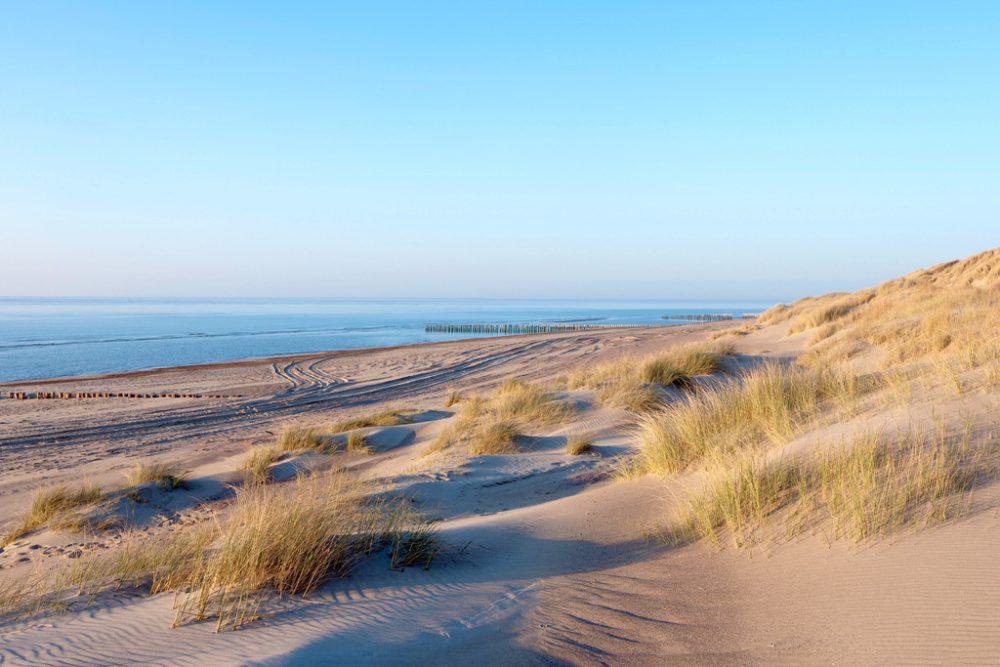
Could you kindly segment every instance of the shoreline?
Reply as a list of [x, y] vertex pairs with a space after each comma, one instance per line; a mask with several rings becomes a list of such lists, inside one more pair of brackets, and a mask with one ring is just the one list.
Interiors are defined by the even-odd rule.
[[[124, 400], [0, 400], [0, 525], [19, 532], [0, 552], [0, 585], [51, 572], [53, 584], [79, 564], [131, 557], [131, 539], [170, 540], [229, 530], [244, 484], [284, 504], [306, 476], [320, 484], [330, 474], [403, 502], [431, 524], [443, 548], [427, 566], [392, 567], [392, 547], [366, 553], [354, 570], [325, 582], [305, 602], [261, 592], [265, 620], [211, 635], [198, 618], [176, 625], [174, 592], [127, 594], [95, 587], [101, 613], [87, 611], [94, 597], [68, 598], [66, 607], [0, 623], [0, 658], [30, 656], [42, 645], [86, 663], [295, 664], [317, 662], [411, 664], [416, 654], [427, 664], [470, 657], [497, 664], [591, 664], [596, 656], [615, 664], [653, 665], [672, 658], [685, 664], [877, 662], [888, 664], [991, 662], [1000, 654], [1000, 634], [993, 620], [999, 587], [993, 555], [1000, 546], [995, 510], [1000, 491], [989, 454], [995, 423], [991, 411], [1000, 387], [1000, 366], [962, 367], [962, 348], [912, 360], [904, 384], [855, 382], [866, 375], [884, 376], [883, 354], [918, 341], [893, 341], [832, 365], [742, 377], [747, 367], [797, 358], [811, 348], [809, 331], [788, 332], [805, 317], [851, 298], [859, 315], [837, 319], [838, 337], [855, 338], [897, 302], [904, 308], [889, 325], [926, 315], [921, 282], [941, 283], [940, 270], [911, 287], [890, 283], [869, 305], [868, 292], [818, 297], [715, 344], [715, 334], [740, 328], [727, 322], [465, 338], [1, 383], [46, 392], [125, 392]], [[800, 492], [761, 492], [769, 509], [742, 544], [723, 522], [690, 543], [664, 544], [650, 535], [670, 536], [678, 519], [738, 469], [699, 453], [671, 455], [672, 440], [657, 436], [674, 414], [690, 415], [692, 429], [716, 438], [715, 424], [739, 414], [714, 445], [718, 454], [731, 443], [762, 471], [775, 461], [788, 462]], [[900, 524], [878, 524], [862, 539], [839, 531], [838, 516], [824, 506], [818, 479], [839, 446], [878, 447], [888, 465], [852, 494], [868, 505], [902, 493], [935, 494], [936, 476], [912, 488], [911, 465], [951, 467], [946, 457], [956, 452], [955, 475], [976, 475], [976, 482], [944, 497], [949, 512], [975, 497], [975, 504], [925, 531], [923, 494]], [[646, 375], [651, 361], [680, 365], [670, 351], [689, 344], [709, 355], [722, 344], [732, 356], [688, 387], [668, 386]], [[101, 498], [76, 510], [80, 522], [25, 524], [46, 489], [98, 489]], [[760, 399], [762, 409], [744, 410], [740, 385], [754, 377], [789, 388]], [[495, 448], [479, 429], [460, 440], [468, 419], [478, 429], [497, 423], [513, 428], [513, 451]], [[135, 481], [136, 470], [182, 470], [187, 486], [170, 489]], [[609, 382], [656, 390], [655, 405], [620, 402]], [[956, 304], [981, 303], [964, 276], [985, 274], [976, 266], [954, 279]], [[277, 453], [257, 482], [246, 470], [261, 452]], [[733, 388], [699, 409], [701, 386]], [[795, 423], [787, 435], [765, 415], [791, 412]], [[957, 333], [976, 333], [987, 318], [953, 321]], [[812, 371], [836, 373], [831, 390], [812, 384]], [[284, 445], [285, 435], [307, 434], [311, 442]], [[673, 456], [682, 463], [678, 471], [654, 462]], [[942, 378], [940, 360], [959, 374]], [[638, 473], [622, 480], [623, 464]]]
[[[0, 388], [4, 389], [28, 386], [45, 386], [69, 382], [88, 382], [98, 380], [111, 380], [152, 377], [178, 372], [221, 370], [254, 366], [264, 363], [297, 362], [317, 357], [340, 358], [386, 351], [433, 348], [461, 343], [495, 340], [519, 340], [537, 338], [554, 338], [606, 333], [610, 331], [623, 332], [610, 326], [579, 331], [544, 333], [514, 334], [461, 338], [449, 340], [421, 342], [382, 346], [373, 346], [336, 350], [326, 350], [191, 364], [186, 364], [92, 374], [71, 375], [28, 379], [0, 381]], [[690, 331], [698, 331], [732, 325], [732, 321], [719, 322], [701, 322], [682, 324], [658, 324], [634, 327], [626, 331], [639, 332], [662, 329]]]

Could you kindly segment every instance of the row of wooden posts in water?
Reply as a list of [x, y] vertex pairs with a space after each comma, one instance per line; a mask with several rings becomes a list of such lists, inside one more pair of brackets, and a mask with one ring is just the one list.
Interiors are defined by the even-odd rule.
[[241, 396], [196, 394], [182, 393], [139, 393], [117, 392], [39, 392], [11, 391], [4, 393], [0, 392], [0, 397], [13, 400], [84, 399], [118, 398], [133, 399], [161, 399], [165, 398], [178, 399], [188, 398], [209, 399], [241, 398]]
[[663, 315], [661, 319], [668, 320], [694, 321], [707, 322], [742, 320], [750, 320], [758, 318], [758, 314], [750, 313], [744, 313], [739, 315], [733, 314], [681, 314]]
[[649, 326], [640, 324], [580, 324], [558, 323], [483, 323], [461, 324], [440, 324], [425, 324], [425, 333], [481, 333], [514, 334], [548, 333], [582, 331], [597, 329], [620, 328], [635, 328]]
[[[607, 324], [555, 323], [433, 323], [425, 325], [425, 333], [511, 334], [555, 333], [604, 329], [622, 329], [658, 326], [647, 324]], [[741, 315], [729, 314], [682, 314], [661, 316], [665, 320], [675, 320], [708, 322], [755, 319], [758, 315], [746, 313]]]

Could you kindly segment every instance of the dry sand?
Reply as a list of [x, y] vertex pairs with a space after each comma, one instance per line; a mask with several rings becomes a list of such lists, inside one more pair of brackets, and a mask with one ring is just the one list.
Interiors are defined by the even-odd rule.
[[[458, 548], [428, 569], [390, 570], [377, 558], [306, 599], [273, 600], [264, 618], [238, 631], [216, 634], [212, 622], [171, 629], [171, 596], [108, 595], [61, 613], [0, 624], [0, 664], [396, 664], [767, 665], [1000, 664], [1000, 516], [992, 487], [977, 499], [983, 510], [939, 528], [859, 547], [833, 543], [818, 534], [766, 551], [718, 551], [703, 543], [673, 549], [648, 538], [674, 502], [671, 482], [651, 477], [623, 482], [611, 478], [617, 457], [635, 449], [634, 418], [619, 410], [599, 406], [585, 390], [564, 394], [580, 407], [573, 421], [538, 431], [529, 450], [519, 455], [467, 457], [454, 452], [423, 457], [428, 444], [452, 416], [442, 405], [447, 388], [486, 392], [508, 377], [550, 381], [582, 364], [704, 339], [726, 324], [512, 337], [305, 356], [3, 386], [0, 390], [227, 394], [241, 399], [116, 399], [0, 401], [0, 523], [12, 519], [27, 507], [33, 490], [44, 484], [90, 479], [112, 487], [138, 459], [179, 462], [195, 480], [187, 493], [152, 500], [136, 522], [150, 531], [205, 518], [220, 509], [247, 445], [272, 442], [283, 425], [321, 423], [390, 406], [421, 411], [414, 424], [369, 430], [375, 455], [337, 454], [339, 462], [392, 485], [438, 521], [443, 541]], [[60, 562], [83, 551], [115, 547], [112, 538], [45, 533], [27, 535], [0, 554], [0, 576], [13, 576]], [[738, 352], [749, 357], [795, 356], [803, 342], [772, 327], [738, 339]], [[594, 435], [595, 455], [567, 456], [562, 438], [574, 432]]]

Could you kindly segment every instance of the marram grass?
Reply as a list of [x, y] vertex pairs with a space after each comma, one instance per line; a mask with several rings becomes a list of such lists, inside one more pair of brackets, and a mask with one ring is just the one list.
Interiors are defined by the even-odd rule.
[[88, 484], [74, 489], [66, 486], [57, 486], [40, 489], [33, 495], [31, 505], [26, 515], [12, 527], [0, 536], [0, 547], [4, 547], [27, 534], [47, 524], [54, 524], [74, 528], [77, 524], [71, 513], [81, 507], [97, 503], [103, 499], [102, 489], [96, 485]]
[[278, 446], [257, 446], [250, 449], [241, 466], [244, 471], [246, 485], [268, 483], [271, 478], [271, 467], [281, 459], [283, 452]]
[[345, 438], [345, 449], [348, 451], [370, 455], [374, 452], [369, 445], [366, 436], [356, 431], [350, 431]]
[[667, 532], [671, 540], [707, 539], [718, 545], [749, 547], [769, 539], [786, 539], [808, 531], [825, 530], [832, 538], [858, 542], [882, 537], [907, 529], [929, 527], [962, 515], [969, 507], [968, 496], [976, 477], [995, 477], [996, 467], [979, 452], [972, 451], [967, 438], [951, 439], [908, 433], [891, 439], [875, 433], [861, 433], [845, 446], [827, 448], [816, 457], [772, 462], [758, 456], [741, 457], [733, 466], [717, 472], [714, 480], [686, 504]]
[[308, 428], [286, 427], [279, 436], [276, 445], [280, 451], [291, 451], [312, 450], [324, 453], [333, 453], [336, 448], [336, 444], [333, 440], [319, 433], [316, 429]]
[[404, 411], [393, 409], [387, 409], [382, 411], [361, 417], [339, 421], [330, 426], [330, 433], [340, 433], [357, 429], [362, 428], [378, 426], [391, 426], [412, 423], [413, 418]]
[[846, 373], [767, 364], [741, 373], [729, 382], [699, 391], [666, 408], [642, 417], [639, 433], [641, 446], [640, 466], [648, 472], [659, 474], [672, 474], [694, 464], [723, 460], [736, 453], [758, 450], [786, 442], [806, 424], [820, 415], [824, 410], [836, 407], [850, 408], [867, 391], [868, 383]]
[[441, 433], [429, 447], [428, 452], [432, 453], [457, 445], [465, 445], [471, 455], [498, 454], [513, 454], [520, 451], [516, 441], [529, 424], [554, 424], [568, 419], [573, 413], [572, 408], [556, 398], [552, 393], [540, 386], [510, 378], [489, 398], [477, 397], [464, 398], [452, 424]]
[[177, 467], [162, 463], [139, 463], [125, 475], [129, 485], [136, 486], [151, 482], [163, 490], [172, 490], [186, 486], [187, 482], [187, 476], [185, 472]]
[[984, 327], [1000, 318], [1000, 291], [997, 287], [1000, 250], [995, 249], [969, 258], [932, 267], [850, 294], [837, 293], [802, 299], [792, 304], [776, 306], [762, 315], [758, 322], [765, 325], [788, 323], [788, 332], [810, 331], [806, 353], [801, 360], [807, 364], [835, 364], [864, 357], [884, 367], [899, 370], [906, 366], [933, 378], [940, 368], [953, 364], [966, 374], [963, 383], [989, 388], [998, 385], [997, 363], [1000, 358], [1000, 341]]
[[733, 352], [731, 346], [715, 343], [692, 345], [671, 349], [663, 353], [637, 359], [625, 358], [580, 369], [569, 376], [567, 386], [571, 389], [584, 388], [597, 390], [599, 399], [604, 403], [636, 413], [650, 412], [662, 404], [661, 388], [672, 386], [686, 388], [691, 386], [693, 378], [712, 374], [720, 369], [723, 357]]
[[570, 455], [581, 455], [593, 452], [593, 441], [589, 436], [581, 434], [567, 436], [565, 447], [565, 452]]
[[175, 592], [175, 625], [214, 618], [218, 629], [241, 627], [257, 618], [260, 602], [273, 593], [307, 596], [329, 579], [348, 574], [357, 563], [381, 550], [388, 550], [389, 567], [427, 566], [440, 551], [435, 528], [410, 511], [408, 503], [371, 495], [364, 486], [340, 473], [303, 477], [283, 485], [253, 485], [239, 488], [229, 514], [222, 521], [180, 526], [165, 535], [125, 534], [123, 544], [112, 550], [88, 555], [47, 572], [13, 580], [0, 577], [0, 620], [60, 609], [73, 600], [86, 600], [104, 592], [130, 587], [153, 594]]

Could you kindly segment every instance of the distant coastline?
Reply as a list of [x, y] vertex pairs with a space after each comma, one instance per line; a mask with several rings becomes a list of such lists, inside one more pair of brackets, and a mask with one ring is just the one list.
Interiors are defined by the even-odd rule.
[[[764, 302], [595, 301], [426, 299], [181, 299], [42, 299], [2, 298], [0, 306], [0, 383], [9, 384], [69, 377], [94, 376], [294, 356], [322, 352], [382, 348], [532, 332], [536, 323], [549, 323], [553, 329], [665, 325], [664, 314], [703, 314], [762, 309]], [[427, 323], [459, 324], [476, 321], [493, 326], [461, 330], [460, 326], [427, 331]]]

